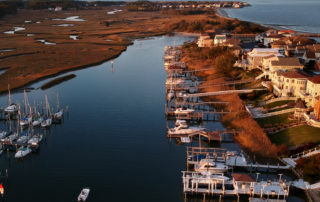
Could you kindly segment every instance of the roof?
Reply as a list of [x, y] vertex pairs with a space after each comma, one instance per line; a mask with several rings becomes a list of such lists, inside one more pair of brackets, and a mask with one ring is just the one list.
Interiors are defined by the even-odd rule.
[[308, 79], [309, 81], [316, 84], [320, 84], [320, 75], [316, 76], [315, 76]]
[[217, 35], [216, 34], [215, 39], [226, 39], [226, 35]]
[[303, 79], [308, 79], [306, 78], [310, 77], [310, 75], [304, 72], [300, 71], [290, 71], [286, 72], [278, 72], [278, 75], [281, 76], [288, 78]]
[[279, 49], [264, 48], [255, 48], [251, 51], [253, 52], [260, 53], [264, 52], [262, 53], [267, 53], [265, 52], [270, 53], [272, 52], [273, 53], [278, 53], [279, 51]]
[[291, 34], [295, 34], [296, 32], [296, 31], [288, 29], [289, 30], [279, 30], [278, 33], [281, 34], [287, 33]]
[[315, 54], [316, 53], [312, 51], [308, 51], [305, 53], [307, 59], [308, 58], [312, 58], [312, 59], [316, 58]]
[[303, 66], [300, 62], [298, 58], [292, 57], [280, 57], [277, 59], [279, 60], [271, 61], [271, 65], [274, 66], [296, 66], [303, 67]]
[[250, 182], [255, 182], [254, 178], [247, 174], [233, 173], [232, 175], [235, 181]]

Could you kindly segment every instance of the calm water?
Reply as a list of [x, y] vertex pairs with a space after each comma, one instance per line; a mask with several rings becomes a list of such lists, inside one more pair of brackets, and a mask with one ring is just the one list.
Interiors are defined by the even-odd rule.
[[253, 0], [246, 0], [253, 6], [240, 9], [226, 9], [227, 13], [231, 17], [253, 22], [270, 25], [277, 25], [283, 28], [288, 29], [293, 29], [299, 31], [316, 33], [320, 33], [320, 1], [318, 0]]
[[[6, 201], [11, 202], [75, 201], [81, 189], [88, 186], [92, 189], [87, 201], [173, 201], [183, 201], [181, 171], [186, 169], [186, 146], [176, 144], [174, 140], [169, 141], [166, 137], [165, 98], [165, 84], [166, 74], [163, 67], [163, 51], [165, 45], [179, 44], [194, 38], [185, 36], [168, 37], [164, 36], [135, 42], [118, 58], [114, 60], [113, 70], [110, 62], [90, 68], [73, 72], [78, 77], [44, 91], [35, 90], [28, 93], [30, 103], [44, 101], [44, 94], [47, 94], [52, 107], [56, 106], [56, 95], [59, 91], [60, 103], [64, 107], [69, 106], [69, 113], [65, 114], [65, 122], [61, 125], [53, 125], [50, 130], [45, 132], [45, 139], [42, 143], [39, 154], [32, 154], [21, 160], [15, 160], [14, 153], [4, 154], [0, 157], [0, 168], [3, 174], [5, 169], [9, 169], [9, 180], [2, 179], [6, 190]], [[218, 122], [203, 122], [203, 126], [213, 130], [223, 130], [222, 124]], [[231, 150], [240, 150], [235, 143], [224, 143], [222, 146]], [[14, 101], [22, 102], [24, 93], [16, 93], [12, 96]], [[289, 201], [303, 201], [303, 195], [297, 194], [289, 198]], [[262, 179], [277, 179], [277, 173], [269, 175], [260, 175]], [[3, 95], [0, 99], [0, 105], [5, 106], [7, 102], [7, 97]], [[37, 88], [47, 81], [43, 81], [30, 86]], [[4, 122], [0, 122], [1, 129], [8, 127]], [[191, 201], [203, 201], [201, 197]]]
[[[53, 126], [45, 135], [46, 139], [42, 144], [39, 154], [32, 154], [21, 160], [14, 159], [13, 153], [3, 154], [0, 158], [0, 170], [9, 169], [9, 181], [4, 183], [6, 190], [6, 201], [10, 202], [25, 201], [74, 201], [82, 188], [88, 186], [92, 189], [88, 201], [182, 201], [182, 191], [181, 170], [185, 170], [185, 146], [177, 146], [166, 138], [165, 99], [165, 85], [166, 74], [164, 70], [162, 57], [165, 45], [180, 44], [187, 40], [191, 40], [191, 37], [160, 37], [160, 38], [138, 41], [119, 57], [115, 59], [113, 73], [110, 62], [87, 69], [74, 72], [78, 77], [47, 90], [36, 90], [28, 93], [30, 103], [44, 101], [44, 94], [48, 95], [52, 107], [56, 106], [56, 95], [59, 91], [61, 104], [69, 107], [69, 117], [66, 116], [64, 124]], [[15, 93], [12, 100], [23, 101], [23, 93]], [[7, 102], [7, 97], [3, 95], [0, 99], [1, 106], [5, 106]], [[221, 127], [220, 123], [213, 123], [213, 127]], [[38, 88], [43, 82], [31, 86]], [[1, 128], [5, 128], [5, 124], [1, 122]]]

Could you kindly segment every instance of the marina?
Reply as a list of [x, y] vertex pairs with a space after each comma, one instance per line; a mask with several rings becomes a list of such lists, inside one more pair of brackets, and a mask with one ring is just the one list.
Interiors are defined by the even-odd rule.
[[[4, 152], [1, 157], [1, 170], [8, 168], [10, 174], [9, 178], [10, 186], [4, 184], [6, 201], [40, 201], [55, 191], [51, 201], [61, 201], [61, 195], [65, 201], [75, 201], [83, 187], [90, 187], [90, 194], [87, 201], [98, 201], [107, 199], [111, 201], [146, 201], [185, 201], [182, 178], [182, 171], [186, 171], [186, 155], [187, 145], [176, 145], [176, 141], [168, 141], [166, 125], [168, 121], [165, 115], [166, 93], [166, 73], [163, 67], [163, 60], [161, 56], [164, 46], [170, 44], [180, 44], [187, 40], [192, 40], [192, 37], [178, 36], [174, 37], [160, 37], [136, 43], [114, 61], [113, 66], [109, 61], [95, 67], [74, 72], [76, 78], [44, 90], [38, 88], [48, 81], [42, 81], [29, 86], [35, 89], [27, 93], [30, 103], [41, 100], [45, 109], [45, 102], [44, 95], [46, 93], [52, 114], [56, 112], [56, 95], [59, 91], [60, 109], [64, 109], [66, 121], [61, 124], [52, 123], [51, 127], [43, 131], [43, 137], [39, 152], [14, 161], [13, 152]], [[221, 131], [222, 135], [221, 147], [225, 147], [232, 151], [240, 149], [231, 141], [231, 133], [236, 131], [227, 130], [217, 121], [202, 121], [201, 126], [210, 132]], [[223, 103], [202, 104], [194, 105], [194, 110], [207, 110], [210, 105], [213, 113], [215, 106]], [[202, 148], [208, 147], [209, 143], [195, 135], [192, 142], [194, 148], [200, 143]], [[24, 100], [23, 92], [12, 92], [12, 102]], [[126, 195], [122, 194], [124, 189], [123, 185], [128, 184], [129, 180], [135, 182], [135, 188], [126, 190]], [[158, 175], [147, 172], [142, 167], [147, 162]], [[9, 96], [5, 95], [0, 98], [1, 106], [7, 106]], [[199, 193], [201, 198], [191, 197], [195, 201], [203, 201], [203, 194]], [[147, 58], [143, 61], [134, 59], [144, 54]], [[69, 104], [71, 114], [67, 114], [67, 107], [60, 104]], [[7, 127], [7, 121], [1, 121], [2, 128]], [[301, 196], [288, 196], [302, 201]], [[81, 87], [81, 92], [73, 90]], [[28, 187], [24, 182], [32, 182]], [[43, 180], [48, 182], [43, 187]], [[47, 113], [41, 109], [39, 113]], [[240, 197], [240, 201], [248, 200]], [[195, 192], [190, 196], [197, 196]], [[123, 99], [128, 96], [132, 99]], [[189, 192], [186, 200], [189, 200]], [[204, 102], [199, 99], [198, 103]], [[137, 180], [138, 176], [143, 179]], [[222, 199], [228, 201], [227, 197]], [[180, 100], [178, 104], [184, 101]]]
[[[174, 128], [168, 128], [167, 137], [176, 139], [183, 144], [191, 145], [186, 148], [187, 166], [186, 172], [182, 170], [182, 176], [183, 190], [185, 199], [192, 197], [194, 195], [203, 195], [203, 201], [208, 197], [217, 196], [224, 199], [226, 196], [236, 198], [238, 202], [241, 196], [246, 196], [251, 201], [261, 201], [265, 200], [284, 201], [289, 197], [290, 186], [294, 181], [283, 181], [281, 178], [283, 174], [281, 174], [278, 180], [258, 180], [258, 173], [256, 180], [249, 175], [253, 172], [257, 172], [268, 173], [272, 170], [276, 170], [289, 171], [293, 167], [284, 160], [275, 164], [267, 164], [255, 162], [251, 159], [242, 151], [231, 151], [224, 148], [209, 147], [201, 144], [202, 141], [212, 142], [218, 142], [220, 145], [227, 140], [232, 142], [234, 136], [243, 131], [229, 130], [221, 131], [213, 130], [208, 130], [202, 126], [201, 121], [216, 121], [220, 120], [223, 114], [231, 113], [219, 109], [227, 102], [202, 101], [201, 98], [210, 96], [221, 95], [236, 93], [250, 93], [265, 89], [250, 89], [217, 91], [201, 93], [197, 92], [201, 83], [201, 78], [197, 78], [195, 73], [188, 72], [188, 67], [184, 62], [182, 66], [180, 60], [183, 56], [179, 46], [174, 47], [166, 47], [164, 53], [164, 67], [167, 72], [166, 89], [166, 97], [165, 112], [168, 120], [175, 120]], [[236, 85], [251, 82], [251, 79], [239, 82], [235, 82], [231, 81], [220, 84], [213, 84], [212, 86]], [[233, 171], [238, 169], [242, 170], [242, 173], [236, 173]], [[199, 146], [193, 146], [194, 142], [198, 142]], [[170, 69], [170, 65], [174, 65], [174, 70]], [[317, 150], [312, 150], [311, 153], [317, 152]], [[243, 173], [244, 169], [249, 174]], [[302, 153], [300, 156], [307, 155]]]

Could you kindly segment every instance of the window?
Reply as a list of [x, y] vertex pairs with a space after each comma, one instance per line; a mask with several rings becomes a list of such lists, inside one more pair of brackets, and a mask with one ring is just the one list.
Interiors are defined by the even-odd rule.
[[294, 80], [292, 80], [292, 83], [294, 83]]

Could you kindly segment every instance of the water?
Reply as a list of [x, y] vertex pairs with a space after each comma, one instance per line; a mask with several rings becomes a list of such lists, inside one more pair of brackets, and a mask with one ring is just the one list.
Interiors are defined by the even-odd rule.
[[[52, 107], [56, 104], [56, 93], [59, 92], [60, 102], [63, 106], [68, 105], [70, 113], [63, 124], [54, 126], [46, 134], [46, 139], [41, 146], [40, 153], [31, 155], [22, 160], [15, 160], [12, 152], [9, 159], [6, 153], [1, 156], [0, 170], [9, 169], [9, 181], [5, 183], [6, 193], [6, 201], [34, 201], [74, 201], [82, 188], [88, 186], [92, 189], [88, 201], [129, 201], [182, 201], [181, 175], [180, 171], [185, 168], [185, 146], [175, 146], [174, 142], [169, 143], [166, 137], [165, 100], [165, 90], [164, 86], [166, 78], [162, 58], [164, 46], [170, 44], [180, 44], [184, 41], [192, 39], [191, 37], [161, 37], [154, 39], [138, 41], [119, 57], [115, 59], [113, 73], [110, 62], [106, 62], [101, 65], [75, 72], [76, 78], [44, 91], [36, 90], [28, 93], [30, 103], [44, 101], [44, 94], [47, 94]], [[23, 101], [23, 93], [17, 93], [12, 96], [13, 101]], [[7, 102], [7, 97], [3, 95], [0, 99], [1, 106], [5, 106]], [[37, 89], [44, 81], [31, 85]], [[0, 124], [4, 128], [4, 123]]]
[[[131, 46], [118, 58], [114, 60], [113, 69], [110, 61], [97, 66], [72, 72], [78, 76], [73, 79], [46, 90], [34, 90], [28, 93], [30, 103], [44, 101], [44, 93], [48, 96], [52, 108], [56, 106], [56, 95], [59, 91], [60, 103], [64, 108], [69, 105], [69, 113], [65, 114], [65, 122], [61, 125], [53, 125], [50, 130], [45, 132], [45, 139], [42, 143], [39, 154], [32, 154], [20, 161], [13, 158], [14, 153], [4, 154], [0, 157], [0, 170], [9, 169], [9, 182], [4, 181], [7, 202], [14, 202], [19, 201], [30, 202], [47, 201], [51, 202], [74, 201], [83, 187], [89, 186], [92, 190], [87, 201], [174, 201], [183, 201], [181, 171], [186, 169], [186, 146], [176, 144], [174, 140], [166, 139], [167, 124], [165, 116], [165, 84], [166, 74], [163, 67], [163, 51], [165, 45], [180, 44], [193, 38], [189, 36], [182, 36], [168, 37], [164, 36], [145, 40], [138, 40]], [[218, 122], [203, 122], [203, 126], [213, 130], [222, 130], [223, 126]], [[231, 150], [240, 150], [235, 143], [225, 143], [221, 145]], [[21, 102], [23, 98], [23, 92], [12, 94], [12, 100]], [[5, 106], [7, 102], [7, 97], [3, 95], [0, 99], [0, 106]], [[48, 80], [33, 84], [29, 87], [38, 88]], [[263, 179], [278, 178], [274, 175], [260, 175]], [[302, 201], [300, 197], [294, 196], [288, 201]], [[5, 123], [0, 121], [0, 128], [6, 128]]]
[[277, 25], [285, 29], [292, 29], [298, 31], [316, 33], [320, 33], [320, 21], [318, 20], [320, 17], [320, 0], [303, 0], [305, 1], [297, 0], [246, 0], [253, 6], [239, 9], [225, 9], [229, 16], [233, 18], [237, 18], [243, 20], [269, 25]]

